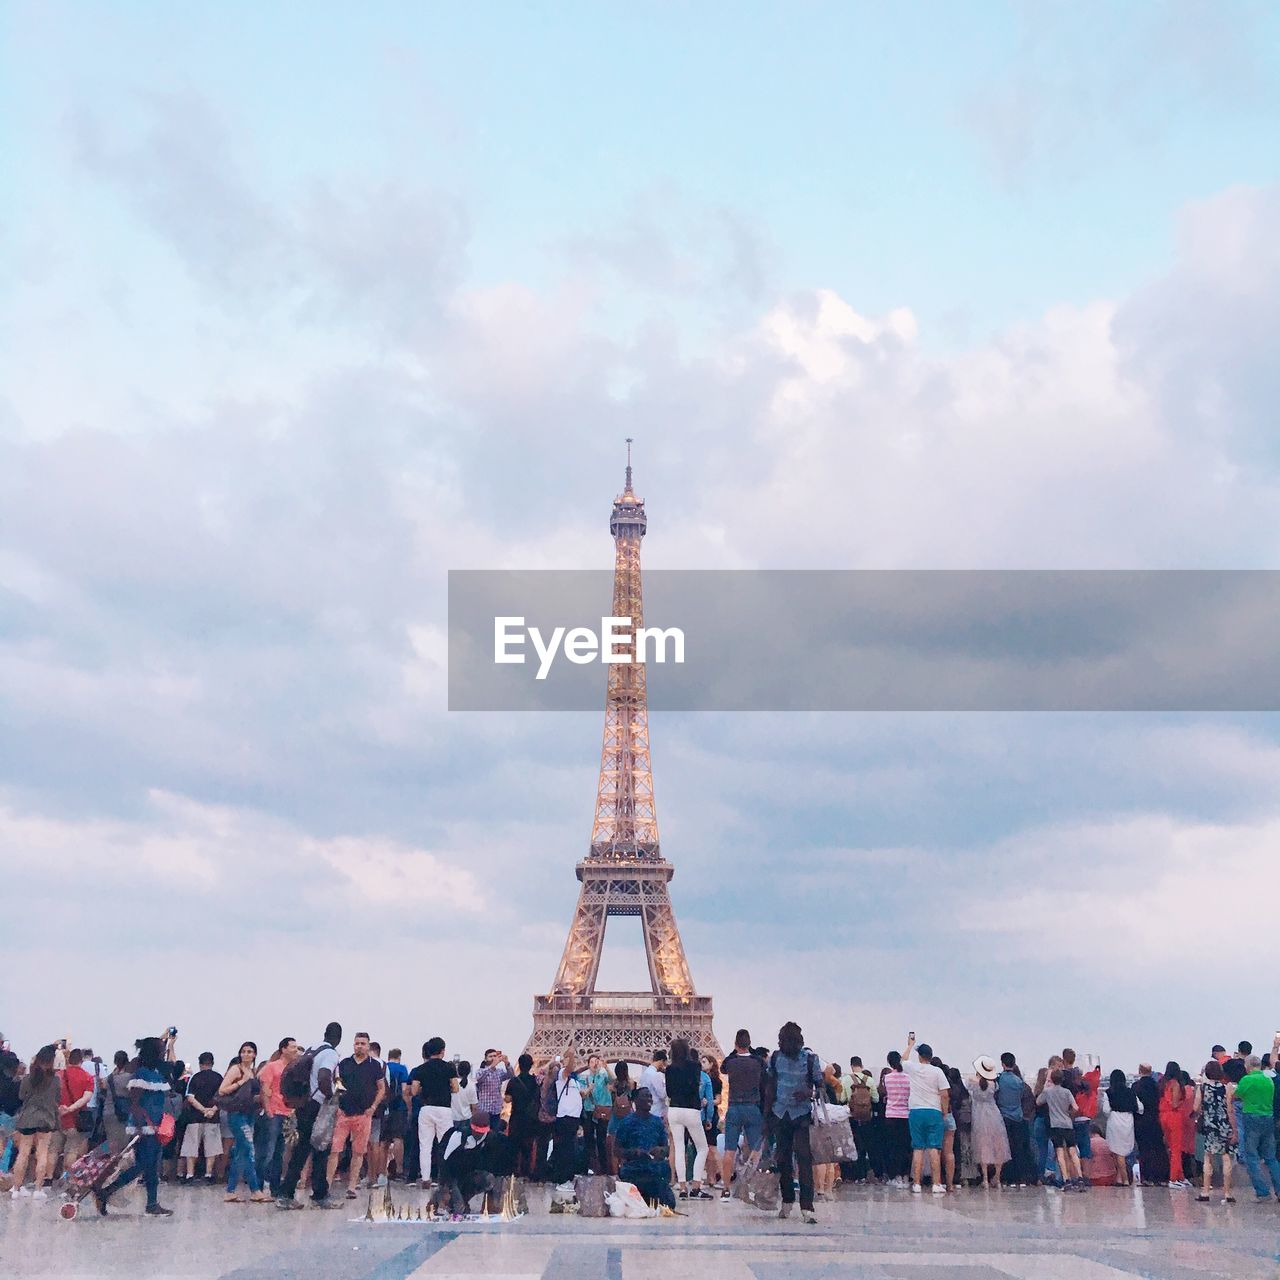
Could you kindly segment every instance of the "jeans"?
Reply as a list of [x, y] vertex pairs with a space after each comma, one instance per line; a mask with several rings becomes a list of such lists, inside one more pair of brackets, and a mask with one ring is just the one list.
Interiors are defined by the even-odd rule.
[[745, 1135], [748, 1152], [760, 1149], [763, 1135], [763, 1117], [761, 1108], [757, 1103], [730, 1103], [727, 1109], [724, 1123], [725, 1145], [726, 1154], [737, 1155], [741, 1138]]
[[278, 1195], [280, 1190], [284, 1144], [283, 1139], [284, 1116], [261, 1115], [258, 1121], [255, 1136], [255, 1146], [257, 1154], [257, 1174], [260, 1185], [269, 1187], [273, 1195]]
[[296, 1110], [298, 1140], [292, 1151], [288, 1168], [280, 1189], [280, 1196], [292, 1200], [308, 1156], [315, 1155], [311, 1162], [311, 1185], [313, 1202], [324, 1200], [328, 1195], [327, 1166], [327, 1153], [311, 1151], [312, 1130], [320, 1109], [320, 1103], [311, 1098]]
[[1273, 1118], [1269, 1115], [1257, 1115], [1244, 1113], [1244, 1127], [1241, 1133], [1241, 1152], [1256, 1194], [1260, 1199], [1269, 1195], [1263, 1173], [1264, 1164], [1271, 1180], [1271, 1192], [1280, 1198], [1280, 1165], [1276, 1153], [1276, 1139]]
[[7, 1173], [11, 1169], [16, 1150], [12, 1140], [12, 1135], [14, 1128], [12, 1115], [0, 1112], [0, 1172]]
[[135, 1150], [135, 1162], [133, 1167], [106, 1185], [102, 1190], [103, 1198], [108, 1198], [121, 1187], [141, 1177], [144, 1183], [148, 1209], [158, 1204], [158, 1192], [161, 1150], [159, 1139], [154, 1135], [141, 1135]]
[[677, 1162], [677, 1178], [683, 1185], [686, 1181], [685, 1174], [687, 1166], [685, 1151], [686, 1136], [695, 1148], [695, 1157], [692, 1170], [692, 1182], [700, 1183], [704, 1174], [708, 1147], [706, 1135], [702, 1125], [700, 1110], [696, 1108], [670, 1107], [668, 1111], [668, 1123]]
[[1087, 1118], [1075, 1118], [1073, 1122], [1077, 1151], [1081, 1161], [1092, 1158], [1091, 1121]]
[[1046, 1166], [1050, 1158], [1050, 1148], [1047, 1116], [1037, 1115], [1033, 1123], [1032, 1132], [1032, 1150], [1035, 1161], [1036, 1180], [1041, 1182], [1047, 1175], [1057, 1179], [1056, 1161], [1051, 1172]]
[[671, 1169], [666, 1159], [646, 1162], [630, 1162], [621, 1167], [619, 1176], [635, 1185], [646, 1201], [661, 1203], [674, 1210], [676, 1206], [676, 1199], [671, 1187]]
[[252, 1115], [241, 1113], [228, 1113], [226, 1117], [233, 1139], [233, 1148], [229, 1162], [227, 1191], [234, 1194], [240, 1181], [244, 1181], [252, 1193], [257, 1193], [261, 1187], [256, 1168], [253, 1133], [254, 1119]]
[[793, 1175], [793, 1156], [799, 1171], [801, 1211], [812, 1211], [814, 1204], [813, 1164], [810, 1148], [810, 1115], [806, 1114], [796, 1119], [786, 1115], [775, 1120], [776, 1154], [782, 1203], [789, 1205], [795, 1202], [795, 1181]]

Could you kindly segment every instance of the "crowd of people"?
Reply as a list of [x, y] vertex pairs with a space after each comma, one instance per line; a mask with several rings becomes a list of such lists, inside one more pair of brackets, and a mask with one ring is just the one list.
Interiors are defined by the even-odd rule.
[[116, 1052], [110, 1069], [91, 1048], [46, 1044], [25, 1063], [7, 1049], [0, 1053], [0, 1169], [12, 1199], [42, 1199], [91, 1147], [131, 1157], [92, 1193], [101, 1214], [121, 1187], [142, 1180], [148, 1215], [169, 1215], [159, 1198], [162, 1181], [220, 1186], [228, 1203], [273, 1203], [281, 1210], [301, 1209], [296, 1190], [305, 1182], [312, 1207], [332, 1208], [395, 1180], [422, 1183], [432, 1208], [458, 1217], [507, 1175], [568, 1187], [577, 1174], [608, 1173], [632, 1182], [652, 1204], [730, 1198], [749, 1179], [775, 1170], [781, 1217], [790, 1216], [798, 1195], [802, 1220], [816, 1222], [816, 1202], [834, 1198], [837, 1186], [865, 1183], [940, 1196], [970, 1189], [1087, 1191], [1098, 1186], [1156, 1185], [1234, 1204], [1233, 1165], [1242, 1160], [1256, 1200], [1280, 1202], [1280, 1092], [1274, 1083], [1280, 1033], [1266, 1055], [1240, 1040], [1234, 1053], [1217, 1044], [1194, 1075], [1170, 1061], [1160, 1073], [1141, 1063], [1134, 1075], [1080, 1060], [1070, 1047], [1025, 1075], [1013, 1053], [978, 1057], [967, 1070], [948, 1064], [912, 1034], [875, 1071], [854, 1055], [846, 1068], [807, 1049], [800, 1026], [788, 1021], [770, 1051], [741, 1029], [727, 1058], [695, 1054], [684, 1038], [656, 1049], [647, 1064], [609, 1063], [572, 1045], [540, 1070], [526, 1053], [513, 1066], [504, 1052], [488, 1048], [476, 1065], [447, 1055], [443, 1038], [429, 1038], [412, 1070], [361, 1030], [343, 1055], [343, 1027], [332, 1022], [315, 1045], [285, 1036], [262, 1062], [257, 1045], [247, 1040], [220, 1072], [213, 1052], [201, 1052], [193, 1070], [178, 1056], [176, 1027]]

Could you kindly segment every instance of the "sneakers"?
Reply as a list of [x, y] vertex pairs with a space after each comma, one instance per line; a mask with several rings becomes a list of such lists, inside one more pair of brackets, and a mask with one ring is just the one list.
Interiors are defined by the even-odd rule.
[[280, 1196], [275, 1199], [275, 1204], [278, 1209], [285, 1210], [300, 1210], [304, 1207], [292, 1197]]
[[383, 1174], [377, 1178], [375, 1185], [375, 1189], [384, 1189], [388, 1184], [387, 1176]]
[[144, 1211], [146, 1215], [163, 1217], [168, 1216], [172, 1216], [173, 1211], [157, 1203], [147, 1206]]
[[816, 1225], [817, 1221], [815, 1213], [811, 1210], [802, 1210], [801, 1216], [802, 1222], [808, 1225]]
[[911, 1190], [912, 1194], [922, 1194], [922, 1188], [920, 1184], [916, 1183], [911, 1183]]
[[690, 1190], [685, 1198], [692, 1200], [711, 1200], [715, 1198], [710, 1192], [703, 1188], [699, 1188], [695, 1190]]
[[783, 1203], [780, 1208], [778, 1215], [778, 1219], [787, 1219], [790, 1217], [792, 1209], [792, 1205], [788, 1203]]
[[940, 1184], [934, 1184], [932, 1187], [932, 1193], [934, 1196], [945, 1195], [947, 1190], [945, 1186]]
[[10, 1199], [15, 1200], [25, 1198], [31, 1198], [32, 1194], [31, 1190], [25, 1186], [13, 1187], [10, 1191]]
[[732, 1200], [731, 1192], [729, 1188], [724, 1188], [721, 1192], [720, 1199], [724, 1201]]
[[48, 1194], [41, 1186], [31, 1193], [31, 1198], [34, 1200], [48, 1200]]
[[328, 1197], [321, 1199], [312, 1199], [309, 1206], [314, 1209], [325, 1210], [339, 1209], [343, 1207], [343, 1203]]

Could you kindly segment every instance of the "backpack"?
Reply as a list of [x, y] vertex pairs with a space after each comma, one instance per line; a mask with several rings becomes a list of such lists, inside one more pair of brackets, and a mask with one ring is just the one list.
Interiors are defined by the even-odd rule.
[[867, 1122], [872, 1119], [873, 1111], [871, 1088], [867, 1082], [860, 1077], [855, 1076], [851, 1079], [849, 1091], [849, 1107], [851, 1119], [856, 1122]]
[[282, 1100], [292, 1109], [303, 1105], [309, 1100], [311, 1092], [311, 1079], [315, 1058], [320, 1049], [329, 1046], [324, 1045], [306, 1050], [285, 1067], [280, 1076], [280, 1092]]

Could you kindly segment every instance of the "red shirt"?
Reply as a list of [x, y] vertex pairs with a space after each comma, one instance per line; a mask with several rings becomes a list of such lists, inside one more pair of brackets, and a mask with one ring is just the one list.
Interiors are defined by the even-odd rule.
[[[86, 1094], [92, 1094], [94, 1087], [93, 1077], [80, 1066], [68, 1066], [62, 1071], [61, 1080], [60, 1105], [68, 1106], [73, 1104]], [[62, 1129], [67, 1130], [75, 1129], [77, 1113], [61, 1114], [60, 1122]]]
[[269, 1085], [269, 1100], [266, 1112], [268, 1116], [287, 1116], [293, 1113], [293, 1109], [286, 1104], [282, 1097], [280, 1080], [286, 1064], [282, 1057], [269, 1062], [262, 1067], [258, 1074], [259, 1083], [265, 1092]]
[[1099, 1103], [1099, 1091], [1101, 1075], [1100, 1066], [1082, 1075], [1083, 1090], [1074, 1097], [1081, 1117], [1092, 1119], [1096, 1117]]

